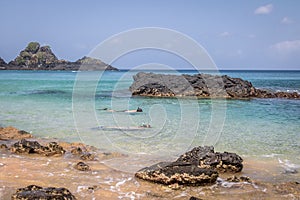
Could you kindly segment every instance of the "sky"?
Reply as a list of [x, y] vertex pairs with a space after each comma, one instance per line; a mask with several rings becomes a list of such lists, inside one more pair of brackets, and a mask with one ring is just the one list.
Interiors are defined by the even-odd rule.
[[[150, 27], [158, 27], [175, 30], [190, 37], [205, 48], [219, 69], [264, 70], [300, 70], [300, 0], [246, 0], [147, 0], [61, 0], [0, 0], [0, 20], [1, 24], [0, 39], [0, 56], [7, 62], [13, 60], [26, 46], [30, 41], [36, 41], [43, 45], [50, 45], [53, 51], [59, 59], [74, 61], [88, 54], [99, 44], [108, 38], [118, 33], [137, 28]], [[171, 55], [165, 55], [158, 52], [148, 50], [123, 56], [112, 65], [121, 69], [126, 69], [147, 63], [161, 63], [169, 65], [175, 68], [187, 68], [188, 64]]]

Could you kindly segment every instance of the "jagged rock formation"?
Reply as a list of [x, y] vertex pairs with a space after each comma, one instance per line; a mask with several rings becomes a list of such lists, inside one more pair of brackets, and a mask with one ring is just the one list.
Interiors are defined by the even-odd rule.
[[17, 189], [16, 193], [13, 194], [11, 198], [13, 200], [52, 200], [50, 199], [59, 200], [76, 200], [75, 196], [71, 194], [71, 193], [68, 189], [64, 188], [58, 188], [52, 187], [44, 188], [39, 186], [33, 185], [29, 185], [28, 187], [22, 188]]
[[292, 93], [284, 92], [272, 92], [258, 89], [253, 86], [251, 82], [238, 78], [232, 78], [226, 75], [221, 76], [206, 74], [184, 75], [173, 75], [159, 74], [139, 72], [133, 77], [134, 81], [130, 88], [129, 88], [133, 95], [146, 96], [166, 97], [185, 96], [194, 96], [200, 98], [231, 98], [235, 99], [250, 98], [279, 98], [300, 99], [300, 95], [296, 92]]
[[230, 153], [226, 152], [222, 153], [218, 152], [214, 152], [214, 147], [211, 146], [207, 147], [208, 146], [203, 147], [199, 146], [200, 147], [196, 147], [180, 156], [176, 161], [177, 162], [188, 163], [193, 163], [201, 168], [208, 169], [213, 169], [218, 171], [219, 172], [232, 172], [234, 173], [242, 171], [243, 166], [242, 161], [243, 163], [243, 159], [241, 157], [234, 153]]
[[38, 154], [46, 156], [61, 155], [65, 153], [65, 150], [59, 145], [55, 142], [51, 142], [44, 146], [40, 144], [36, 141], [30, 141], [23, 139], [22, 140], [13, 144], [10, 149], [11, 149], [11, 152], [20, 154], [21, 153], [34, 154]]
[[84, 56], [84, 57], [74, 62], [67, 61], [63, 60], [59, 60], [51, 50], [50, 46], [42, 46], [37, 42], [30, 42], [26, 48], [20, 52], [20, 54], [12, 61], [7, 64], [2, 60], [2, 62], [0, 58], [0, 69], [5, 70], [112, 70], [117, 71], [118, 69], [111, 66], [101, 61], [101, 60]]
[[135, 176], [142, 179], [153, 182], [168, 185], [178, 184], [179, 185], [206, 185], [213, 184], [217, 181], [218, 173], [227, 172], [240, 172], [243, 167], [242, 163], [243, 159], [235, 153], [230, 153], [226, 152], [222, 153], [218, 152], [214, 152], [214, 148], [205, 146], [206, 147], [197, 147], [187, 152], [179, 157], [176, 161], [172, 162], [162, 162], [149, 167], [144, 168], [137, 172]]
[[51, 50], [52, 49], [48, 46], [42, 46], [42, 48], [38, 42], [32, 42], [28, 44], [28, 45], [25, 49], [21, 51], [19, 55], [12, 61], [8, 64], [12, 66], [18, 67], [21, 69], [42, 69], [53, 68], [56, 63], [58, 63], [58, 59], [57, 58]]

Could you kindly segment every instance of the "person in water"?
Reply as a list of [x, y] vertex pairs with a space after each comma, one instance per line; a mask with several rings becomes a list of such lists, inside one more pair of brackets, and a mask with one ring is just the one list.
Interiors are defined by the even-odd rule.
[[101, 110], [105, 110], [109, 112], [123, 112], [130, 113], [143, 112], [143, 110], [139, 107], [135, 110], [124, 110], [118, 111], [106, 108], [105, 108]]

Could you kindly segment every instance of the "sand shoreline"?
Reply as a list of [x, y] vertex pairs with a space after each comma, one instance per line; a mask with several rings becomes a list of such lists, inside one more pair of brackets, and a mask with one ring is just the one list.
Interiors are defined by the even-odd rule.
[[[79, 143], [71, 143], [57, 141], [67, 152], [61, 156], [44, 156], [32, 154], [15, 154], [4, 148], [0, 149], [0, 199], [10, 199], [12, 194], [19, 188], [33, 184], [45, 187], [64, 187], [70, 190], [73, 195], [78, 199], [180, 199], [188, 199], [193, 196], [203, 199], [300, 199], [300, 185], [298, 181], [299, 176], [292, 174], [286, 176], [286, 180], [277, 178], [278, 173], [276, 167], [271, 167], [272, 163], [267, 160], [259, 162], [250, 158], [244, 158], [244, 168], [242, 172], [234, 175], [239, 176], [250, 176], [252, 183], [244, 182], [235, 182], [225, 181], [227, 177], [233, 176], [229, 174], [221, 175], [216, 184], [211, 186], [199, 187], [181, 187], [176, 190], [172, 189], [167, 186], [151, 183], [135, 178], [133, 173], [125, 172], [111, 168], [104, 164], [104, 161], [113, 158], [126, 158], [126, 156], [118, 153], [112, 153], [102, 152], [96, 148]], [[91, 160], [83, 160], [77, 155], [71, 153], [72, 149], [79, 147], [94, 155], [95, 159]], [[91, 170], [87, 171], [78, 171], [74, 166], [81, 161], [86, 163], [90, 166]], [[5, 144], [9, 146], [21, 138], [16, 138], [3, 140], [0, 136], [0, 145]], [[30, 137], [30, 140], [34, 140], [44, 144], [56, 140]]]

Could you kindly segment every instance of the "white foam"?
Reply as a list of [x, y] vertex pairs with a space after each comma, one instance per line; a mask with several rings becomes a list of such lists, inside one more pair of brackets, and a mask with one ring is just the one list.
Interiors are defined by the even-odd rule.
[[126, 182], [126, 178], [125, 180], [121, 181], [120, 181], [114, 186], [117, 188], [118, 188]]
[[75, 192], [79, 193], [83, 191], [88, 189], [90, 187], [86, 186], [78, 186], [77, 189], [77, 191]]
[[270, 154], [262, 155], [262, 157], [271, 158], [273, 158], [280, 155], [281, 154], [275, 154], [274, 153]]
[[282, 160], [279, 158], [278, 157], [278, 161], [282, 168], [285, 170], [284, 173], [298, 173], [298, 171], [297, 171], [300, 167], [300, 165], [292, 163], [288, 160], [287, 159], [283, 160]]

